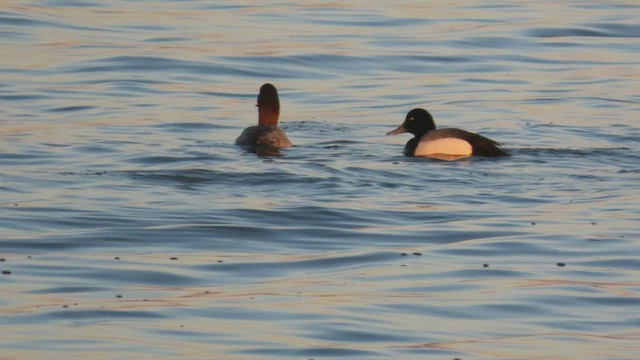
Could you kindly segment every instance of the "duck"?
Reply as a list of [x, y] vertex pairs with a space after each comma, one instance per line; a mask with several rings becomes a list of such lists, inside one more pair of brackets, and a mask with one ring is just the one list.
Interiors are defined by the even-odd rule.
[[249, 146], [254, 152], [269, 153], [273, 150], [292, 147], [292, 144], [282, 129], [278, 127], [278, 123], [280, 111], [280, 106], [278, 94], [276, 87], [269, 83], [265, 83], [260, 88], [257, 100], [258, 114], [258, 125], [251, 126], [246, 128], [234, 142], [238, 145]]
[[509, 154], [501, 148], [499, 143], [481, 135], [455, 128], [437, 129], [432, 116], [426, 109], [417, 108], [408, 112], [404, 121], [399, 127], [387, 133], [387, 135], [395, 135], [408, 132], [415, 136], [405, 144], [404, 156], [429, 157], [444, 160], [453, 160], [473, 156], [498, 157], [509, 156]]

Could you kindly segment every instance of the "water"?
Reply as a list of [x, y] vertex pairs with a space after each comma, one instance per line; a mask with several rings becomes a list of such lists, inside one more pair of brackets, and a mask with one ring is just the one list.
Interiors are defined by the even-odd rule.
[[[640, 212], [639, 98], [640, 6], [636, 1], [497, 2], [463, 0], [430, 5], [423, 1], [380, 2], [132, 1], [8, 0], [0, 11], [0, 232], [0, 346], [3, 358], [89, 358], [344, 359], [635, 359], [640, 352]], [[402, 157], [406, 136], [386, 137], [413, 107], [429, 108], [440, 127], [460, 127], [501, 141], [513, 157], [446, 162]], [[257, 122], [255, 99], [263, 82], [272, 82], [280, 89], [283, 128], [296, 146], [279, 157], [260, 158], [232, 144], [243, 128]]]

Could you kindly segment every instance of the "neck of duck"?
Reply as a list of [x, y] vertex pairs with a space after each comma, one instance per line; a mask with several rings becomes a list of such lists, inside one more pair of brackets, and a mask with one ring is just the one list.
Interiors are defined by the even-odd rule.
[[265, 107], [260, 106], [262, 107], [259, 107], [259, 125], [273, 126], [277, 126], [278, 122], [279, 115], [279, 111]]

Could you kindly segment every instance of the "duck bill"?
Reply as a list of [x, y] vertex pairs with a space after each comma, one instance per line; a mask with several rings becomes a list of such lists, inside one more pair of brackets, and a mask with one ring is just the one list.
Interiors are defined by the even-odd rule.
[[402, 125], [399, 126], [399, 127], [394, 130], [391, 131], [386, 134], [387, 135], [394, 135], [401, 134], [407, 132], [407, 129]]

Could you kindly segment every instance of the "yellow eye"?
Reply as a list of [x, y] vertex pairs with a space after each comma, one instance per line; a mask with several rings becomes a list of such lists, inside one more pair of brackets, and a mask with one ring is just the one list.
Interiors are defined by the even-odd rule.
[[414, 117], [410, 117], [408, 120], [410, 121], [414, 121]]

